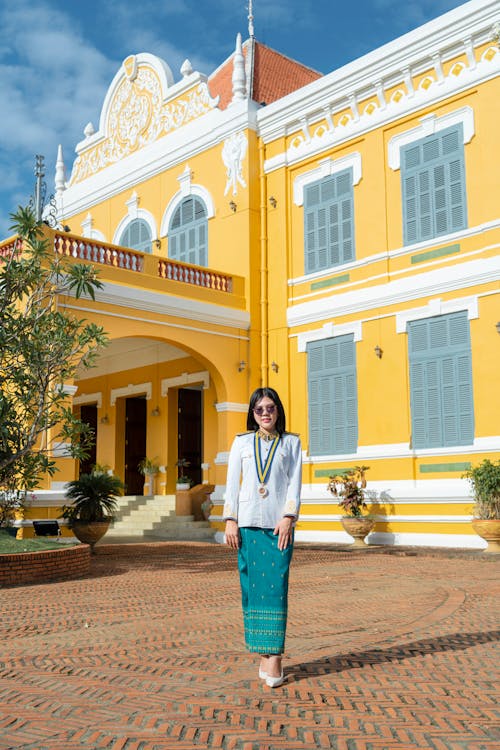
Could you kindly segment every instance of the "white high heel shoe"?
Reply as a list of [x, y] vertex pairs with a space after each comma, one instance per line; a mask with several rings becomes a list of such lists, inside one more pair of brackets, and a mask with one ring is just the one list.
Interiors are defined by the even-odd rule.
[[281, 674], [281, 675], [277, 677], [273, 677], [268, 675], [266, 677], [266, 684], [268, 687], [275, 688], [283, 684], [285, 680], [284, 674], [282, 669]]

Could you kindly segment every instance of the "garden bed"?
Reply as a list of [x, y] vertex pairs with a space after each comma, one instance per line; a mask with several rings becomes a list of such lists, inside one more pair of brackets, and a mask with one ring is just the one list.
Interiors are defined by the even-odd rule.
[[90, 568], [90, 549], [88, 545], [78, 544], [62, 544], [56, 541], [50, 541], [43, 539], [31, 539], [17, 540], [4, 532], [0, 532], [0, 587], [32, 583], [44, 583], [53, 581], [77, 578], [88, 575]]

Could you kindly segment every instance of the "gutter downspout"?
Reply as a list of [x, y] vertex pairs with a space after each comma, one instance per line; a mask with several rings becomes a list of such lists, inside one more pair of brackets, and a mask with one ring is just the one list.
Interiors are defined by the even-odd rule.
[[261, 386], [268, 386], [268, 380], [269, 368], [268, 359], [269, 340], [268, 327], [268, 247], [267, 224], [267, 187], [266, 176], [264, 170], [265, 150], [265, 146], [261, 139], [259, 148], [260, 190], [260, 293], [261, 327]]

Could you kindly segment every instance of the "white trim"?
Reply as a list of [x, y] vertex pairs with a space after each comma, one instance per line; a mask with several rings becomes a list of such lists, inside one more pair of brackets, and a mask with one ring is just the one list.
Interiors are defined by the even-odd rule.
[[465, 106], [459, 109], [439, 117], [432, 113], [420, 118], [420, 125], [396, 135], [389, 140], [388, 147], [388, 162], [391, 169], [395, 171], [400, 169], [400, 151], [402, 147], [427, 136], [432, 135], [440, 131], [459, 123], [463, 123], [463, 145], [469, 143], [475, 134], [474, 112], [471, 106]]
[[173, 196], [169, 202], [161, 220], [160, 227], [160, 237], [168, 236], [168, 231], [171, 219], [176, 209], [183, 200], [191, 195], [197, 196], [204, 202], [207, 212], [207, 220], [215, 217], [215, 206], [211, 195], [208, 190], [201, 185], [196, 184], [189, 186], [189, 191], [188, 193], [182, 188]]
[[298, 334], [297, 338], [298, 352], [306, 352], [307, 344], [311, 342], [349, 334], [353, 334], [355, 343], [362, 340], [362, 323], [359, 321], [351, 321], [343, 324], [336, 324], [333, 322], [328, 322], [318, 329]]
[[[396, 258], [415, 254], [421, 251], [439, 248], [458, 243], [462, 240], [500, 228], [500, 218], [476, 226], [428, 240], [377, 253], [351, 262], [287, 280], [289, 286], [294, 286], [333, 276], [341, 275], [347, 271], [369, 265], [378, 261]], [[498, 248], [500, 244], [496, 243], [468, 253], [458, 255], [462, 258], [488, 250]], [[418, 269], [424, 268], [434, 263], [450, 260], [446, 257], [432, 259], [428, 262], [418, 263]], [[408, 273], [410, 269], [404, 268], [390, 273], [394, 274]], [[364, 283], [380, 276], [375, 276], [355, 283]], [[313, 294], [320, 293], [325, 290], [319, 290]]]
[[136, 384], [129, 384], [128, 386], [112, 389], [110, 392], [110, 406], [114, 406], [116, 402], [117, 398], [134, 396], [139, 395], [145, 395], [147, 400], [151, 400], [152, 396], [152, 385], [151, 381], [146, 383]]
[[409, 443], [402, 443], [358, 446], [356, 453], [310, 456], [303, 452], [303, 464], [315, 464], [360, 461], [368, 459], [405, 458], [412, 457], [422, 458], [429, 457], [440, 457], [444, 456], [452, 458], [457, 456], [481, 453], [500, 453], [500, 436], [475, 437], [473, 444], [461, 446], [450, 446], [438, 448], [416, 449], [411, 449]]
[[78, 405], [91, 404], [95, 403], [98, 409], [102, 409], [102, 392], [94, 392], [96, 393], [82, 394], [73, 398], [73, 404]]
[[[113, 237], [112, 244], [121, 245], [120, 239], [123, 233], [132, 222], [138, 219], [141, 219], [145, 221], [150, 229], [152, 242], [158, 238], [156, 224], [154, 217], [150, 212], [145, 209], [138, 208], [136, 203], [134, 200], [133, 205], [129, 206], [128, 205], [129, 211], [120, 221], [115, 230]], [[128, 200], [127, 204], [131, 202]]]
[[[365, 100], [370, 93], [379, 94], [378, 83], [387, 89], [405, 84], [408, 93], [398, 102], [387, 102], [385, 108], [360, 117], [356, 128], [339, 126], [326, 134], [327, 148], [335, 135], [337, 143], [342, 137], [342, 131], [349, 131], [349, 137], [393, 119], [400, 118], [411, 111], [427, 107], [433, 102], [470, 88], [495, 75], [499, 68], [500, 56], [496, 56], [488, 63], [484, 61], [473, 63], [457, 77], [450, 72], [442, 84], [434, 84], [427, 90], [414, 90], [412, 78], [434, 66], [436, 58], [442, 63], [467, 54], [470, 61], [470, 41], [476, 48], [491, 39], [491, 27], [498, 19], [498, 0], [473, 0], [360, 57], [262, 109], [258, 114], [259, 132], [266, 143], [299, 131], [304, 121], [310, 125], [330, 117], [345, 108], [351, 97]], [[311, 137], [309, 147], [311, 152], [321, 146]]]
[[478, 301], [477, 295], [472, 296], [443, 301], [440, 299], [432, 299], [424, 306], [395, 313], [396, 323], [396, 333], [406, 333], [408, 322], [461, 311], [467, 311], [469, 320], [479, 318]]
[[248, 404], [243, 403], [231, 402], [220, 402], [215, 404], [216, 411], [219, 413], [226, 412], [248, 413]]
[[[398, 523], [402, 522], [421, 523], [458, 523], [463, 524], [470, 523], [473, 517], [472, 515], [403, 515], [370, 513], [369, 516], [377, 522], [393, 522]], [[322, 523], [336, 521], [340, 521], [345, 515], [341, 513], [323, 514], [309, 514], [301, 513], [300, 517], [300, 521], [305, 522], [313, 522]]]
[[358, 184], [362, 177], [362, 167], [361, 154], [357, 151], [337, 159], [326, 158], [319, 161], [317, 167], [296, 177], [293, 184], [293, 200], [296, 206], [302, 206], [304, 199], [303, 194], [305, 186], [312, 183], [345, 170], [351, 168], [353, 172], [353, 178], [352, 185], [354, 186]]
[[[477, 535], [445, 534], [429, 533], [371, 532], [367, 538], [367, 545], [405, 546], [420, 547], [458, 548], [482, 550], [487, 548], [487, 543]], [[295, 533], [295, 542], [341, 544], [351, 543], [352, 539], [346, 532], [325, 530], [303, 530], [297, 529]], [[223, 544], [223, 540], [219, 541], [222, 532], [217, 532], [214, 539]]]
[[201, 372], [190, 373], [184, 372], [179, 376], [163, 379], [160, 381], [161, 387], [161, 397], [167, 397], [169, 388], [202, 383], [202, 389], [209, 389], [209, 375], [208, 371], [199, 371]]
[[[204, 328], [200, 328], [193, 326], [184, 325], [136, 316], [137, 315], [126, 315], [101, 309], [95, 312], [100, 316], [105, 315], [109, 317], [119, 318], [121, 320], [129, 320], [135, 323], [144, 323], [156, 325], [169, 329], [176, 329], [184, 331], [197, 332], [209, 335], [233, 339], [239, 341], [249, 341], [249, 337], [242, 336], [237, 334], [225, 333]], [[81, 306], [65, 304], [61, 304], [62, 307], [87, 313], [89, 313], [89, 309]], [[177, 344], [183, 343], [180, 340]]]
[[[247, 311], [196, 300], [188, 297], [180, 296], [184, 288], [188, 291], [188, 285], [182, 286], [182, 282], [178, 282], [179, 286], [179, 296], [145, 290], [138, 287], [125, 287], [105, 281], [102, 289], [96, 291], [96, 301], [101, 303], [169, 316], [190, 320], [197, 320], [209, 324], [224, 326], [235, 328], [249, 329], [250, 323], [250, 317]], [[137, 320], [134, 316], [120, 316], [128, 319]], [[98, 314], [112, 314], [100, 310]], [[163, 320], [154, 322], [164, 324]]]
[[337, 292], [321, 298], [295, 305], [287, 310], [287, 325], [291, 328], [341, 316], [354, 314], [377, 308], [389, 307], [424, 297], [431, 296], [496, 281], [500, 279], [500, 255], [497, 255], [439, 268], [419, 274], [412, 274], [404, 278], [381, 284], [344, 292]]

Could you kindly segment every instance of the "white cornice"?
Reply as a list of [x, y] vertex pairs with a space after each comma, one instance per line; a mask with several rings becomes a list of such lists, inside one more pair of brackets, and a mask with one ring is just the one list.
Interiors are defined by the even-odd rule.
[[335, 293], [319, 299], [293, 306], [287, 310], [288, 326], [294, 327], [341, 316], [363, 312], [367, 310], [395, 305], [433, 295], [440, 295], [444, 293], [495, 281], [500, 279], [500, 256], [460, 263], [418, 274], [413, 274], [403, 279], [342, 293]]
[[[441, 62], [468, 51], [472, 39], [476, 45], [491, 40], [491, 28], [498, 19], [498, 0], [473, 0], [457, 8], [290, 94], [260, 110], [257, 116], [260, 137], [267, 143], [282, 135], [299, 129], [301, 123], [322, 119], [331, 114], [332, 106], [348, 107], [352, 96], [359, 100], [373, 94], [379, 96], [384, 86], [391, 87], [403, 82], [408, 76], [410, 71], [414, 74], [430, 68], [440, 69]], [[489, 63], [481, 62], [466, 69], [453, 83], [458, 88], [469, 86], [485, 77], [496, 74], [500, 61], [498, 55], [495, 62]], [[353, 130], [367, 130], [381, 122], [375, 123], [372, 118], [389, 120], [402, 115], [403, 110], [392, 104], [376, 111], [373, 115], [360, 117], [356, 128], [344, 128], [353, 137]], [[455, 76], [448, 76], [443, 85], [432, 86], [426, 95], [426, 102], [441, 98]], [[405, 106], [411, 110], [413, 99], [418, 99], [421, 92], [411, 92], [411, 96], [405, 97]], [[342, 128], [336, 128], [330, 137], [342, 138]], [[265, 171], [270, 171], [271, 166], [269, 162]]]
[[110, 406], [114, 406], [118, 398], [135, 396], [144, 394], [147, 400], [151, 400], [152, 394], [152, 385], [151, 381], [146, 383], [136, 384], [130, 384], [127, 386], [114, 389], [111, 389], [110, 394]]
[[225, 110], [213, 109], [206, 114], [188, 123], [184, 126], [162, 137], [120, 161], [110, 165], [88, 178], [67, 188], [64, 192], [64, 217], [68, 218], [74, 214], [85, 211], [107, 199], [127, 189], [137, 188], [138, 184], [175, 166], [182, 164], [187, 160], [204, 151], [223, 142], [231, 133], [247, 129], [255, 130], [258, 105], [246, 99]]
[[95, 297], [98, 303], [108, 304], [131, 309], [150, 312], [182, 319], [202, 321], [209, 324], [225, 326], [235, 328], [248, 329], [250, 325], [250, 318], [248, 312], [229, 307], [203, 302], [187, 297], [176, 296], [132, 287], [128, 287], [104, 281], [102, 289], [97, 291]]
[[353, 177], [352, 182], [353, 186], [357, 185], [361, 179], [362, 175], [362, 169], [361, 154], [358, 152], [354, 152], [345, 156], [335, 160], [328, 158], [320, 160], [317, 167], [305, 173], [299, 175], [295, 178], [293, 186], [294, 203], [298, 206], [303, 206], [303, 199], [304, 187], [309, 184], [347, 169], [352, 169]]
[[427, 305], [395, 313], [396, 323], [396, 333], [406, 333], [408, 322], [461, 311], [467, 311], [469, 320], [479, 318], [478, 299], [477, 295], [467, 297], [449, 300], [433, 299], [429, 301]]
[[161, 397], [167, 397], [169, 388], [191, 385], [200, 384], [204, 390], [208, 389], [210, 384], [209, 371], [200, 371], [198, 372], [190, 373], [184, 372], [179, 376], [167, 378], [161, 380]]
[[474, 122], [474, 114], [473, 110], [470, 106], [466, 106], [459, 109], [439, 117], [433, 114], [428, 115], [420, 119], [420, 125], [400, 133], [389, 140], [388, 147], [388, 163], [392, 170], [400, 170], [400, 151], [403, 146], [411, 143], [418, 139], [428, 136], [452, 126], [461, 123], [463, 126], [463, 143], [464, 145], [470, 142], [475, 133]]

